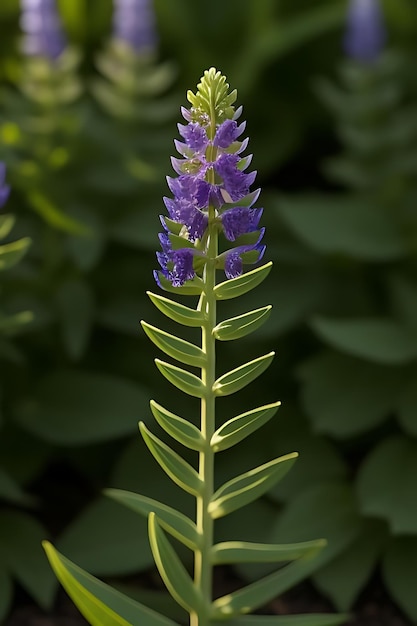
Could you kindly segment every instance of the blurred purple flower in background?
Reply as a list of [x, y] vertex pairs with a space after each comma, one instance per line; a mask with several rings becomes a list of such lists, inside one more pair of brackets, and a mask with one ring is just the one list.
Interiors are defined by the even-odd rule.
[[0, 208], [4, 205], [8, 198], [10, 191], [10, 190], [9, 186], [4, 184], [5, 183], [6, 171], [6, 167], [4, 163], [0, 161]]
[[114, 0], [115, 5], [113, 19], [113, 37], [129, 45], [136, 53], [153, 51], [156, 47], [157, 41], [156, 22], [152, 0]]
[[379, 0], [350, 0], [347, 18], [346, 30], [344, 40], [344, 52], [350, 57], [364, 63], [371, 63], [377, 60], [385, 45], [387, 36], [384, 19], [381, 6]]
[[55, 0], [21, 0], [21, 9], [22, 9], [20, 21], [21, 28], [25, 35], [23, 45], [23, 49], [26, 54], [30, 56], [42, 56], [54, 60], [63, 52], [67, 45], [67, 41], [62, 29], [60, 18], [57, 11]]

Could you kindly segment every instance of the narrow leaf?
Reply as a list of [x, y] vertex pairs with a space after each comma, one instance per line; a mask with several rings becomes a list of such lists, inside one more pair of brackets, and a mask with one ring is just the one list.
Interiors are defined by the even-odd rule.
[[10, 233], [14, 226], [15, 222], [15, 216], [10, 214], [5, 214], [0, 216], [0, 240], [5, 238]]
[[168, 590], [176, 601], [189, 612], [198, 611], [202, 606], [203, 600], [197, 588], [194, 584], [187, 571], [169, 542], [159, 524], [155, 513], [149, 514], [149, 538], [153, 556], [159, 572]]
[[213, 388], [214, 395], [223, 396], [233, 394], [243, 388], [265, 371], [272, 361], [275, 354], [274, 352], [270, 352], [270, 353], [249, 362], [235, 369], [228, 372], [215, 381]]
[[161, 272], [158, 272], [158, 278], [159, 282], [162, 288], [166, 291], [183, 295], [199, 295], [203, 292], [204, 285], [203, 281], [199, 277], [195, 277], [191, 280], [187, 281], [183, 286], [174, 287], [170, 281], [163, 276]]
[[0, 270], [8, 269], [12, 267], [20, 261], [27, 251], [32, 241], [27, 237], [15, 241], [7, 244], [0, 245]]
[[270, 271], [272, 266], [272, 262], [271, 262], [241, 275], [236, 278], [228, 280], [218, 284], [214, 289], [214, 292], [217, 299], [222, 300], [234, 298], [242, 295], [250, 291], [262, 282], [266, 278]]
[[240, 541], [231, 541], [219, 543], [213, 546], [212, 551], [212, 561], [214, 565], [234, 563], [267, 562], [277, 562], [294, 560], [299, 558], [326, 545], [326, 540], [319, 540], [288, 544], [273, 544], [255, 543]]
[[208, 508], [211, 515], [214, 519], [224, 516], [256, 499], [264, 493], [275, 483], [282, 478], [289, 470], [298, 456], [298, 453], [291, 453], [264, 464], [244, 473], [222, 485], [213, 495]]
[[217, 340], [226, 341], [236, 339], [246, 336], [261, 326], [269, 317], [272, 306], [270, 305], [251, 311], [242, 315], [225, 320], [218, 324], [213, 330], [213, 334]]
[[153, 512], [157, 514], [160, 525], [172, 535], [189, 548], [195, 550], [199, 547], [200, 539], [195, 523], [182, 513], [158, 501], [139, 494], [124, 490], [118, 489], [105, 489], [104, 494], [128, 507], [138, 513], [146, 517]]
[[206, 388], [201, 379], [195, 375], [183, 369], [155, 358], [155, 362], [159, 370], [167, 380], [179, 389], [191, 396], [202, 398], [205, 394]]
[[171, 412], [152, 400], [150, 404], [152, 412], [156, 420], [165, 431], [175, 439], [187, 447], [197, 451], [199, 451], [203, 449], [205, 441], [199, 429], [187, 420], [180, 417]]
[[153, 456], [172, 480], [183, 489], [189, 493], [196, 496], [201, 494], [203, 487], [203, 483], [195, 469], [185, 461], [175, 452], [146, 428], [145, 424], [142, 421], [139, 425], [141, 433], [146, 444]]
[[277, 402], [272, 404], [266, 405], [241, 414], [225, 422], [214, 434], [211, 440], [211, 446], [215, 452], [223, 451], [238, 443], [264, 424], [273, 417], [281, 403]]
[[230, 593], [215, 600], [212, 605], [212, 619], [224, 619], [244, 613], [252, 612], [270, 601], [308, 576], [309, 576], [314, 567], [314, 558], [319, 551], [314, 552], [312, 551], [307, 555], [271, 574], [235, 592]]
[[100, 581], [83, 570], [62, 555], [48, 542], [42, 542], [50, 563], [57, 577], [71, 598], [89, 623], [93, 626], [147, 626], [178, 626], [176, 623], [126, 596]]
[[186, 326], [195, 327], [201, 326], [204, 321], [204, 316], [201, 311], [190, 308], [162, 296], [147, 292], [147, 294], [155, 306], [164, 314], [171, 319]]
[[168, 355], [183, 363], [193, 366], [200, 367], [205, 363], [205, 353], [197, 346], [159, 329], [143, 321], [140, 322], [147, 335], [155, 345]]

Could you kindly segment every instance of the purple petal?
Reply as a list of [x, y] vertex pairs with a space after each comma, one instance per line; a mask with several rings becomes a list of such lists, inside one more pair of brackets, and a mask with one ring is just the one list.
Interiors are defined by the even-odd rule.
[[243, 264], [238, 249], [232, 249], [226, 256], [225, 265], [224, 269], [227, 278], [230, 279], [235, 278], [242, 274]]
[[238, 127], [236, 122], [230, 119], [226, 119], [217, 129], [213, 142], [214, 145], [223, 149], [227, 148], [235, 141], [238, 136], [238, 132], [237, 131]]
[[226, 238], [231, 241], [235, 241], [241, 235], [252, 232], [256, 230], [262, 214], [263, 209], [253, 209], [242, 207], [236, 207], [226, 211], [222, 214], [221, 219]]
[[187, 125], [177, 124], [179, 132], [184, 139], [188, 147], [198, 151], [205, 149], [208, 143], [208, 139], [206, 131], [199, 123], [192, 122]]
[[344, 49], [346, 54], [352, 58], [365, 63], [371, 63], [377, 60], [381, 53], [386, 43], [387, 35], [383, 16], [379, 0], [351, 0], [348, 12], [346, 30], [344, 40]]
[[217, 173], [222, 177], [224, 186], [232, 201], [237, 201], [248, 194], [250, 186], [254, 181], [256, 176], [256, 172], [254, 172], [247, 174], [238, 169], [237, 165], [240, 160], [238, 156], [233, 154], [222, 154], [216, 161], [214, 166]]

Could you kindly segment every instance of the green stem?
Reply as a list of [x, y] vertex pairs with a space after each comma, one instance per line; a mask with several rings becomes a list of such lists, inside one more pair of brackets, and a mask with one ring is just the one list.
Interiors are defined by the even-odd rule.
[[201, 591], [204, 601], [205, 611], [204, 615], [190, 614], [190, 626], [207, 626], [209, 619], [208, 610], [212, 601], [212, 566], [210, 553], [213, 543], [213, 520], [207, 509], [214, 491], [214, 453], [210, 445], [211, 438], [215, 431], [215, 397], [212, 390], [216, 377], [215, 339], [211, 333], [216, 324], [216, 299], [214, 293], [216, 266], [216, 258], [218, 249], [217, 234], [214, 218], [214, 208], [210, 207], [209, 224], [209, 233], [207, 247], [207, 262], [204, 275], [205, 289], [203, 304], [206, 320], [202, 330], [202, 348], [206, 356], [206, 362], [202, 370], [201, 376], [206, 388], [206, 393], [201, 402], [201, 431], [206, 443], [204, 448], [199, 455], [199, 474], [204, 483], [204, 491], [197, 499], [196, 522], [202, 541], [201, 549], [195, 552], [194, 575], [195, 584]]

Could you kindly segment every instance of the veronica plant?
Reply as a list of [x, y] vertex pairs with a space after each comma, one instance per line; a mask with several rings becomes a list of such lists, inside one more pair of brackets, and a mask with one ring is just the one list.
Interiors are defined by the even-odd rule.
[[[199, 346], [142, 321], [142, 326], [153, 343], [181, 366], [156, 358], [155, 363], [164, 377], [178, 389], [200, 401], [199, 427], [152, 399], [150, 408], [157, 422], [176, 442], [198, 454], [197, 468], [154, 434], [141, 421], [140, 430], [150, 452], [169, 477], [196, 500], [196, 519], [190, 519], [181, 512], [149, 497], [121, 490], [107, 490], [108, 495], [148, 518], [150, 546], [160, 575], [172, 596], [189, 614], [189, 626], [205, 626], [226, 621], [235, 626], [269, 624], [322, 626], [343, 623], [342, 616], [242, 617], [267, 603], [280, 592], [309, 573], [312, 562], [325, 543], [321, 540], [282, 545], [236, 541], [214, 542], [214, 525], [217, 520], [254, 501], [287, 473], [297, 458], [295, 452], [269, 461], [218, 486], [215, 482], [215, 457], [241, 442], [273, 417], [280, 403], [276, 402], [251, 409], [216, 426], [216, 401], [246, 387], [271, 364], [274, 354], [270, 352], [220, 375], [216, 366], [216, 343], [239, 339], [254, 331], [268, 319], [271, 307], [267, 305], [229, 319], [218, 320], [218, 303], [247, 294], [266, 278], [271, 268], [271, 262], [244, 273], [245, 266], [259, 262], [264, 255], [263, 230], [259, 225], [263, 209], [256, 207], [261, 190], [249, 191], [257, 172], [246, 173], [252, 156], [242, 156], [249, 140], [241, 139], [246, 123], [237, 123], [243, 108], [235, 109], [236, 91], [230, 91], [224, 76], [212, 68], [204, 73], [196, 93], [188, 92], [191, 108], [181, 110], [187, 124], [177, 126], [183, 140], [174, 142], [182, 158], [173, 158], [172, 163], [177, 176], [167, 180], [173, 196], [164, 199], [169, 214], [161, 218], [163, 229], [160, 239], [162, 250], [157, 255], [161, 269], [154, 272], [157, 284], [167, 291], [186, 296], [198, 296], [195, 309], [159, 294], [148, 293], [157, 310], [178, 324], [200, 329], [201, 341]], [[175, 625], [173, 621], [130, 600], [83, 572], [46, 542], [45, 548], [55, 573], [92, 625]], [[242, 562], [291, 563], [276, 572], [235, 592], [213, 599], [213, 575], [215, 566]], [[194, 553], [193, 576], [188, 572], [168, 537], [173, 537]], [[183, 366], [197, 368], [198, 375]], [[226, 279], [218, 275], [224, 271]]]

